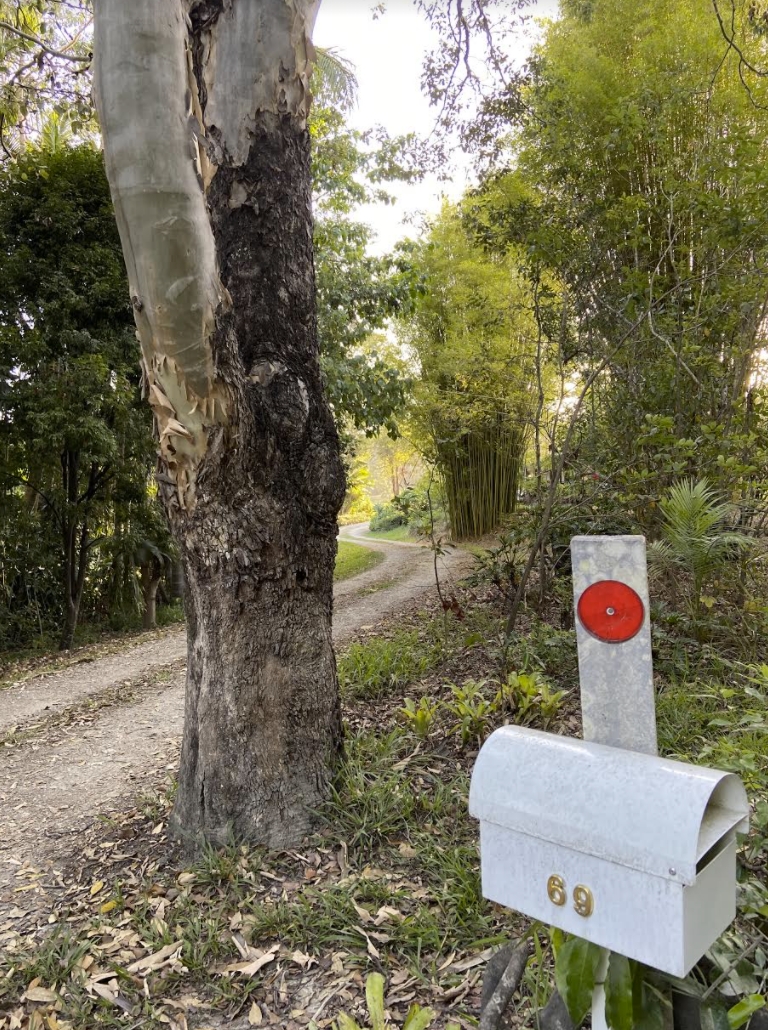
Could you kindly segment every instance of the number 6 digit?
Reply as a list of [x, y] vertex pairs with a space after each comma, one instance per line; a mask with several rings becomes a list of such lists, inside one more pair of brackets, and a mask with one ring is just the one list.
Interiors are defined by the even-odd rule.
[[549, 877], [547, 884], [547, 891], [549, 899], [557, 906], [562, 906], [566, 904], [567, 897], [564, 880], [558, 875], [553, 875]]

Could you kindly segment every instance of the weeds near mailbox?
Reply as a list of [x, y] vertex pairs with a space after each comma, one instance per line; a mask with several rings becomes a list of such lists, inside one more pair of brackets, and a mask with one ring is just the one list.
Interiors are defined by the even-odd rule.
[[705, 478], [699, 481], [687, 480], [674, 484], [660, 505], [663, 519], [661, 540], [655, 542], [648, 548], [649, 572], [680, 574], [685, 575], [687, 599], [694, 625], [698, 625], [709, 600], [703, 593], [706, 585], [716, 575], [727, 571], [734, 557], [754, 546], [752, 539], [742, 534], [727, 528], [734, 515], [734, 506], [719, 500], [717, 494]]
[[405, 698], [403, 706], [398, 712], [418, 738], [424, 739], [428, 736], [440, 707], [440, 703], [433, 698], [421, 697], [418, 704], [411, 698]]
[[441, 655], [441, 648], [438, 643], [421, 635], [415, 630], [398, 632], [392, 638], [376, 637], [364, 643], [353, 643], [341, 657], [338, 664], [340, 687], [345, 696], [363, 700], [385, 696], [423, 674], [438, 661]]
[[[694, 999], [699, 1007], [701, 1027], [737, 1029], [747, 1024], [753, 1014], [765, 1006], [764, 992], [767, 981], [765, 953], [759, 959], [759, 975], [755, 975], [754, 962], [745, 964], [746, 949], [742, 935], [732, 930], [726, 932], [708, 954], [716, 969], [724, 973], [717, 981], [719, 988], [717, 992], [693, 976], [680, 980], [655, 971], [614, 952], [608, 952], [608, 968], [605, 981], [605, 1022], [610, 1030], [630, 1030], [635, 1027], [661, 1027], [666, 1025], [665, 1010], [672, 1010], [671, 992]], [[581, 1025], [591, 1006], [598, 969], [603, 949], [580, 938], [569, 938], [555, 950], [555, 983], [575, 1025]], [[741, 997], [735, 1004], [730, 1003], [733, 997]]]
[[[235, 843], [205, 855], [191, 870], [155, 869], [115, 881], [108, 867], [96, 873], [91, 865], [80, 886], [85, 921], [72, 927], [105, 970], [111, 960], [100, 951], [113, 934], [131, 933], [150, 954], [182, 938], [181, 969], [148, 977], [153, 998], [146, 999], [137, 985], [121, 979], [120, 991], [148, 1027], [158, 1025], [154, 1013], [169, 1013], [180, 992], [204, 987], [206, 1001], [233, 1008], [266, 996], [261, 975], [246, 981], [219, 971], [237, 959], [233, 937], [259, 948], [282, 942], [275, 964], [291, 967], [293, 950], [344, 961], [351, 992], [366, 979], [366, 963], [378, 962], [388, 975], [418, 977], [417, 1000], [442, 1009], [446, 991], [470, 990], [457, 1012], [465, 1023], [478, 1002], [479, 982], [481, 950], [502, 943], [511, 922], [481, 898], [476, 825], [467, 815], [468, 770], [476, 740], [506, 720], [560, 727], [559, 715], [570, 707], [560, 688], [575, 684], [575, 646], [569, 634], [538, 621], [510, 644], [506, 674], [500, 678], [493, 614], [487, 605], [472, 608], [463, 598], [467, 618], [445, 632], [441, 611], [430, 626], [422, 616], [409, 628], [361, 645], [377, 660], [361, 661], [362, 681], [347, 683], [347, 759], [337, 776], [322, 832], [308, 842], [302, 854], [274, 856]], [[753, 827], [740, 852], [739, 920], [711, 955], [713, 966], [689, 987], [699, 998], [730, 965], [727, 982], [736, 993], [717, 1000], [716, 1016], [744, 1026], [765, 992], [766, 915], [768, 911], [765, 865], [768, 841], [768, 735], [760, 726], [768, 720], [768, 666], [744, 664], [690, 641], [661, 666], [658, 705], [662, 751], [698, 762], [704, 748], [720, 748], [715, 758], [752, 765]], [[0, 1006], [14, 1004], [37, 975], [46, 990], [54, 983], [65, 1004], [57, 1018], [79, 1026], [113, 1025], [108, 1007], [82, 985], [75, 939], [53, 934], [12, 960], [14, 969], [0, 971]], [[547, 947], [543, 935], [520, 995], [518, 1023], [532, 1026], [551, 989], [551, 957], [565, 942], [556, 932]], [[371, 1012], [358, 1000], [336, 1001], [326, 1014], [342, 1030], [371, 1028]], [[146, 795], [137, 808], [146, 821], [141, 832], [153, 850], [159, 845], [151, 830], [168, 818], [169, 793]], [[404, 1027], [407, 1007], [393, 990], [388, 1002], [392, 1029]], [[648, 1005], [669, 986], [653, 978], [640, 991]], [[115, 841], [123, 823], [118, 815], [102, 832]], [[97, 875], [109, 885], [93, 897], [88, 892]], [[406, 678], [405, 701], [389, 676]], [[377, 702], [348, 703], [358, 692]], [[397, 664], [396, 644], [404, 643], [405, 660]], [[334, 1012], [338, 1004], [349, 1012], [347, 1023]], [[525, 926], [512, 922], [512, 934], [525, 934]], [[313, 964], [310, 976], [322, 976], [322, 967]], [[459, 950], [453, 971], [448, 955]], [[303, 868], [311, 853], [319, 863]], [[135, 870], [146, 858], [139, 849]]]
[[480, 742], [496, 724], [504, 721], [527, 725], [534, 723], [546, 728], [560, 711], [567, 691], [554, 689], [539, 673], [513, 673], [501, 685], [495, 680], [466, 680], [462, 686], [449, 685], [452, 697], [444, 703], [444, 708], [455, 720], [449, 728], [450, 733], [460, 735], [464, 746], [473, 741]]
[[450, 731], [461, 735], [462, 744], [466, 745], [473, 740], [479, 742], [486, 736], [493, 717], [500, 709], [494, 698], [488, 696], [486, 681], [467, 680], [462, 686], [451, 686], [452, 699], [446, 702], [445, 708], [456, 719]]
[[757, 798], [763, 793], [768, 775], [768, 692], [756, 685], [761, 679], [759, 667], [751, 666], [739, 675], [734, 669], [727, 684], [686, 682], [669, 685], [660, 692], [657, 699], [657, 722], [662, 753], [736, 772], [742, 777], [749, 792]]
[[501, 709], [507, 705], [515, 723], [526, 725], [535, 722], [544, 728], [548, 727], [561, 709], [564, 698], [568, 695], [568, 691], [553, 689], [547, 681], [538, 673], [513, 673], [509, 674], [505, 683], [501, 684], [495, 700], [496, 708]]
[[[386, 1025], [391, 1025], [386, 1017], [384, 1003], [384, 977], [378, 973], [371, 973], [366, 980], [366, 999], [370, 1024], [370, 1030], [385, 1030]], [[402, 1025], [402, 1030], [428, 1030], [434, 1021], [437, 1015], [434, 1009], [427, 1007], [422, 1007], [417, 1003], [413, 1003], [410, 1008]], [[367, 1030], [345, 1013], [340, 1013], [335, 1026], [335, 1030]], [[456, 1024], [449, 1024], [448, 1030]]]
[[349, 741], [345, 763], [332, 787], [331, 796], [323, 811], [324, 816], [351, 849], [358, 849], [366, 859], [389, 839], [408, 836], [410, 820], [414, 817], [415, 798], [403, 774], [407, 751], [403, 731], [394, 730], [384, 736], [368, 735]]

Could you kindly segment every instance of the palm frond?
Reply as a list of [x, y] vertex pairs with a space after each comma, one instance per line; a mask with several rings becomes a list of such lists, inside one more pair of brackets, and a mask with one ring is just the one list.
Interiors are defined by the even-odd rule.
[[663, 540], [658, 540], [649, 544], [647, 548], [647, 562], [649, 575], [651, 579], [657, 578], [671, 568], [680, 565], [680, 559], [668, 542]]
[[357, 103], [358, 83], [353, 63], [343, 56], [334, 48], [316, 48], [316, 61], [313, 77], [313, 90], [323, 101], [347, 111], [353, 108]]
[[675, 566], [690, 576], [693, 608], [697, 610], [705, 583], [721, 571], [730, 560], [753, 545], [753, 541], [747, 536], [729, 528], [736, 510], [733, 505], [724, 502], [706, 479], [696, 481], [690, 479], [677, 482], [669, 490], [668, 495], [660, 504], [663, 517], [662, 539], [649, 546], [649, 566], [656, 572], [668, 571]]
[[46, 153], [55, 154], [71, 143], [74, 135], [68, 118], [59, 114], [55, 111], [50, 111], [44, 119], [41, 129], [39, 144], [40, 150]]
[[669, 539], [675, 539], [684, 544], [693, 538], [702, 538], [707, 537], [726, 523], [733, 510], [731, 505], [719, 501], [715, 492], [706, 479], [697, 481], [691, 480], [678, 481], [670, 488], [668, 498], [662, 501], [660, 506], [665, 520], [665, 535]]

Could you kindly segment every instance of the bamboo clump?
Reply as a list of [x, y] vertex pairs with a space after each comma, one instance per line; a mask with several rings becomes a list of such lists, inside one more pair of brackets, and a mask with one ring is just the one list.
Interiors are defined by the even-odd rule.
[[498, 528], [506, 516], [514, 512], [525, 447], [525, 433], [518, 428], [509, 426], [500, 417], [494, 422], [467, 430], [453, 439], [440, 441], [437, 445], [437, 458], [443, 476], [446, 496], [453, 537], [456, 541], [480, 537]]

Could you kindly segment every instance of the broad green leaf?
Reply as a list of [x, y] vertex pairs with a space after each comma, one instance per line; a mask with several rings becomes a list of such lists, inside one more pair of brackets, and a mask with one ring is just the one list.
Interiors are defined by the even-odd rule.
[[366, 998], [371, 1022], [372, 1030], [385, 1030], [384, 993], [384, 977], [378, 973], [371, 973], [366, 980]]
[[605, 1002], [606, 1020], [611, 1030], [633, 1030], [634, 1024], [632, 971], [629, 959], [617, 953], [611, 953], [605, 985]]
[[578, 1025], [582, 1022], [590, 1008], [597, 970], [602, 956], [602, 949], [591, 943], [578, 938], [573, 938], [562, 945], [555, 963], [555, 983], [574, 1023]]
[[431, 1025], [436, 1016], [436, 1012], [432, 1008], [428, 1007], [423, 1008], [415, 1003], [410, 1006], [403, 1025], [403, 1030], [427, 1030]]
[[551, 938], [553, 953], [556, 960], [565, 941], [565, 936], [562, 930], [554, 927], [551, 932]]
[[763, 1008], [766, 1004], [766, 1000], [761, 994], [753, 994], [741, 999], [738, 1003], [728, 1010], [727, 1015], [728, 1023], [731, 1030], [735, 1030], [747, 1023], [753, 1014]]

